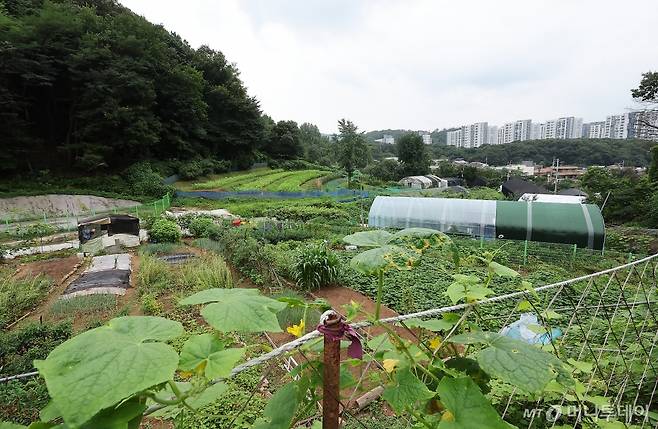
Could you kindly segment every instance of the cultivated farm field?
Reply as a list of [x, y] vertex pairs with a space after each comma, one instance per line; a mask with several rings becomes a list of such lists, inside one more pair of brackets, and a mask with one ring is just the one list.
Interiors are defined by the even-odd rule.
[[299, 191], [306, 188], [305, 184], [310, 181], [329, 175], [330, 173], [324, 170], [303, 170], [291, 171], [279, 169], [258, 169], [240, 174], [231, 174], [218, 176], [204, 182], [197, 183], [193, 183], [191, 188], [197, 190], [215, 190], [236, 191], [253, 190], [276, 191], [290, 192]]

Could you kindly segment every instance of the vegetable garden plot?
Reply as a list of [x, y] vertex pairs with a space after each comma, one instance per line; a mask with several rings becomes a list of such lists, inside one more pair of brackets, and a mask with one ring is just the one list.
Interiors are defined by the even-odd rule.
[[107, 255], [94, 257], [90, 266], [79, 278], [70, 283], [60, 299], [64, 299], [82, 295], [97, 294], [105, 294], [124, 295], [126, 291], [130, 286], [131, 264], [130, 254], [119, 254], [117, 255]]

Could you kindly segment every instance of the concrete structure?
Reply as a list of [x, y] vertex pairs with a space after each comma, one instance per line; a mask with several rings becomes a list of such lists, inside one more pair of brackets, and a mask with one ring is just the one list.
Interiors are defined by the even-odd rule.
[[514, 122], [506, 123], [498, 129], [497, 142], [499, 144], [505, 144], [517, 141], [521, 141], [530, 140], [532, 137], [532, 122], [529, 118], [525, 120], [518, 120]]
[[584, 124], [583, 129], [583, 137], [591, 139], [598, 139], [603, 138], [604, 133], [605, 129], [605, 121], [601, 121], [599, 122], [593, 122]]
[[395, 142], [395, 140], [393, 136], [391, 135], [385, 134], [379, 139], [374, 140], [379, 143], [388, 144], [394, 144]]
[[462, 130], [460, 127], [460, 129], [452, 131], [448, 131], [446, 135], [447, 143], [448, 147], [449, 146], [461, 147], [462, 143]]
[[499, 166], [491, 167], [497, 170], [516, 171], [526, 176], [534, 176], [535, 170], [534, 165], [520, 164], [512, 164], [504, 166]]
[[431, 145], [432, 143], [432, 139], [430, 134], [422, 134], [422, 137], [421, 135], [424, 144], [427, 145]]
[[601, 138], [620, 139], [625, 139], [629, 137], [629, 133], [631, 117], [630, 113], [623, 113], [625, 114], [607, 116], [604, 125], [603, 134]]
[[467, 148], [472, 148], [479, 147], [489, 142], [488, 134], [489, 128], [487, 122], [481, 122], [463, 126], [459, 130], [449, 131], [447, 133], [447, 144], [451, 146]]
[[495, 145], [498, 144], [498, 133], [499, 127], [495, 126], [489, 126], [488, 131], [488, 133], [487, 144], [491, 145]]
[[572, 117], [562, 117], [554, 120], [550, 120], [544, 123], [540, 123], [531, 134], [534, 134], [535, 139], [570, 139], [581, 138], [583, 127], [582, 118]]
[[648, 110], [635, 112], [631, 114], [631, 124], [632, 122], [631, 131], [629, 137], [648, 140], [658, 141], [658, 109]]

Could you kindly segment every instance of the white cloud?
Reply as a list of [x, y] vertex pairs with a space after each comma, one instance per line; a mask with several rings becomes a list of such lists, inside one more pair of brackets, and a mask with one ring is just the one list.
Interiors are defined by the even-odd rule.
[[260, 99], [263, 110], [275, 118], [314, 122], [325, 132], [335, 131], [337, 118], [349, 117], [363, 129], [393, 128], [434, 129], [487, 120], [492, 124], [523, 118], [543, 120], [566, 115], [584, 116], [585, 120], [603, 120], [606, 114], [619, 113], [631, 106], [630, 89], [638, 84], [642, 72], [657, 68], [658, 54], [655, 45], [658, 28], [654, 24], [658, 3], [652, 0], [609, 1], [581, 0], [426, 1], [227, 0], [121, 0], [122, 4], [177, 33], [197, 47], [203, 43], [221, 51], [238, 66], [250, 93]]

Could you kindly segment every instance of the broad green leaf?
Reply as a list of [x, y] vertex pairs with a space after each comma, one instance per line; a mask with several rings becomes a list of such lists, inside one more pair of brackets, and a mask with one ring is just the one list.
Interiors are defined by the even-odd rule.
[[286, 308], [286, 304], [259, 294], [258, 290], [246, 289], [208, 289], [193, 295], [181, 301], [181, 305], [188, 305], [210, 303], [203, 308], [201, 313], [205, 320], [214, 328], [223, 332], [260, 332], [264, 331], [281, 332], [276, 313]]
[[254, 425], [254, 429], [289, 429], [299, 402], [299, 386], [295, 383], [289, 383], [278, 390], [270, 399], [264, 410], [264, 418], [258, 420]]
[[405, 325], [411, 328], [416, 327], [424, 329], [435, 332], [438, 331], [445, 331], [449, 330], [454, 326], [454, 322], [451, 322], [444, 319], [435, 319], [423, 320], [415, 318], [404, 321]]
[[80, 429], [128, 429], [133, 427], [137, 427], [144, 411], [147, 407], [137, 399], [133, 399], [123, 403], [117, 407], [104, 410], [95, 416], [89, 421], [80, 427]]
[[532, 309], [532, 306], [530, 302], [526, 300], [522, 300], [524, 301], [520, 301], [517, 305], [517, 310], [520, 311], [527, 311]]
[[544, 318], [550, 320], [557, 320], [562, 318], [562, 315], [552, 310], [547, 310], [543, 312], [542, 311], [541, 316]]
[[342, 238], [348, 244], [355, 245], [359, 247], [369, 247], [373, 248], [387, 245], [392, 240], [394, 235], [384, 230], [372, 230], [368, 231], [364, 231], [355, 233]]
[[60, 411], [66, 423], [71, 426], [79, 426], [101, 411], [136, 393], [171, 379], [178, 365], [178, 355], [172, 347], [159, 341], [165, 341], [177, 337], [184, 332], [180, 323], [157, 317], [139, 316], [114, 318], [106, 325], [83, 333], [63, 343], [54, 349], [45, 360], [35, 360], [35, 366], [45, 379], [47, 387], [55, 407]]
[[363, 252], [353, 257], [350, 263], [351, 267], [365, 275], [374, 275], [382, 271], [389, 269], [402, 269], [400, 270], [410, 269], [418, 260], [418, 256], [416, 253], [398, 246], [385, 245], [387, 246], [380, 247]]
[[426, 385], [415, 376], [408, 367], [396, 370], [395, 377], [395, 384], [387, 387], [383, 392], [382, 396], [396, 413], [400, 413], [404, 411], [406, 406], [414, 407], [415, 404], [420, 401], [426, 401], [432, 398], [435, 394], [428, 389]]
[[47, 422], [51, 421], [57, 418], [61, 417], [61, 412], [57, 408], [52, 400], [39, 412], [39, 416], [42, 421]]
[[443, 245], [451, 242], [451, 240], [448, 236], [437, 230], [426, 228], [407, 228], [396, 233], [391, 241], [401, 245], [407, 246], [419, 251], [423, 251], [431, 247], [438, 245]]
[[22, 425], [13, 423], [11, 422], [6, 422], [2, 421], [4, 422], [0, 422], [0, 429], [27, 429], [27, 426]]
[[508, 267], [498, 263], [494, 261], [490, 261], [488, 267], [491, 273], [492, 272], [501, 277], [506, 277], [511, 278], [520, 276], [518, 272]]
[[[169, 405], [150, 414], [150, 417], [164, 419], [172, 419], [179, 415], [182, 409], [179, 405]], [[164, 399], [168, 399], [176, 395], [175, 394], [168, 383], [166, 384], [164, 389], [158, 392], [157, 396]], [[174, 382], [178, 390], [182, 393], [189, 391], [192, 387], [192, 383], [188, 382]], [[149, 398], [147, 401], [147, 407], [156, 404], [156, 402]], [[189, 403], [190, 399], [185, 402]]]
[[198, 368], [202, 369], [206, 377], [211, 379], [229, 376], [236, 363], [244, 356], [245, 348], [225, 348], [223, 343], [221, 342], [212, 334], [208, 333], [194, 336], [187, 340], [182, 349], [180, 356], [179, 369], [186, 371], [192, 371]]
[[384, 333], [370, 339], [367, 343], [368, 348], [379, 353], [386, 351], [390, 351], [396, 349], [390, 340], [388, 334]]
[[600, 408], [603, 407], [611, 407], [610, 403], [610, 399], [602, 396], [585, 396], [583, 399], [587, 402], [591, 403], [595, 405]]
[[494, 291], [479, 284], [476, 284], [456, 281], [452, 283], [446, 290], [444, 294], [450, 298], [453, 304], [455, 304], [463, 299], [467, 302], [471, 302], [481, 300], [494, 293]]
[[256, 295], [260, 295], [260, 291], [257, 289], [233, 288], [226, 289], [222, 288], [214, 288], [208, 289], [196, 293], [180, 301], [180, 305], [191, 305], [204, 304], [212, 302], [216, 302], [229, 299], [233, 299], [237, 296], [242, 296], [247, 295], [251, 296]]
[[589, 362], [578, 361], [572, 358], [568, 358], [567, 362], [579, 371], [583, 373], [591, 373], [593, 369], [593, 364]]
[[444, 377], [439, 384], [437, 389], [441, 402], [452, 415], [450, 419], [442, 419], [439, 425], [439, 429], [471, 429], [476, 428], [499, 429], [510, 429], [512, 426], [503, 421], [491, 404], [489, 400], [484, 396], [476, 384], [469, 377], [461, 378], [454, 378]]
[[200, 394], [185, 401], [188, 404], [195, 409], [199, 409], [208, 405], [214, 402], [228, 391], [229, 389], [228, 385], [224, 383], [217, 383], [212, 385], [207, 388]]
[[560, 360], [551, 354], [524, 342], [494, 333], [484, 332], [475, 332], [466, 334], [460, 334], [448, 340], [460, 344], [468, 344], [481, 343], [489, 346], [477, 353], [477, 360], [483, 370], [492, 376], [499, 378], [528, 392], [534, 393], [542, 391], [551, 380], [555, 380], [560, 374], [564, 376], [564, 369]]

